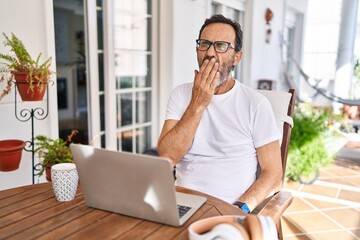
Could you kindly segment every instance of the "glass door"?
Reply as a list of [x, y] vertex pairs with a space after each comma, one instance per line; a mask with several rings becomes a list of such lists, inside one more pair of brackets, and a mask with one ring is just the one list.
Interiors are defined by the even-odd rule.
[[130, 1], [124, 0], [102, 1], [88, 0], [88, 49], [92, 58], [89, 63], [90, 76], [91, 115], [93, 136], [98, 136], [93, 143], [109, 149], [137, 153], [141, 153], [150, 147], [155, 125], [154, 118], [156, 114], [156, 76], [156, 42], [155, 38], [156, 30], [156, 22], [153, 17], [157, 2], [148, 0], [136, 0]]

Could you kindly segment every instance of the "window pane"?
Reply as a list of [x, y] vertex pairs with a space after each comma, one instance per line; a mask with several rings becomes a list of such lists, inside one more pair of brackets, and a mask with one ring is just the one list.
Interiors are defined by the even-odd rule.
[[104, 91], [104, 55], [103, 53], [99, 53], [98, 56], [98, 62], [99, 68], [98, 68], [99, 70], [98, 75], [99, 73], [99, 91]]
[[[127, 93], [123, 94], [118, 94], [117, 97], [117, 126], [119, 129], [119, 127], [132, 124], [132, 93]], [[119, 114], [120, 112], [120, 116]]]
[[211, 8], [212, 6], [212, 15], [217, 14], [221, 14], [221, 5], [217, 3], [214, 3], [213, 1]]
[[105, 148], [106, 144], [105, 146], [105, 134], [102, 134], [101, 137], [101, 148]]
[[99, 102], [100, 112], [100, 130], [103, 131], [105, 130], [105, 104], [104, 95], [100, 95], [100, 100], [99, 98], [100, 104]]
[[98, 38], [98, 49], [104, 50], [102, 49], [104, 49], [103, 40], [103, 11], [101, 10], [97, 10], [97, 22]]
[[151, 121], [151, 92], [149, 91], [145, 91], [147, 92], [140, 92], [136, 93], [136, 122], [139, 123], [143, 123]]
[[121, 151], [131, 152], [133, 151], [132, 140], [133, 137], [132, 130], [127, 130], [129, 131], [125, 131], [121, 132], [120, 137], [118, 137], [118, 149]]
[[226, 17], [228, 17], [236, 20], [239, 21], [240, 13], [240, 11], [229, 7], [227, 7], [226, 10]]
[[137, 80], [136, 81], [136, 87], [147, 87], [151, 86], [151, 55], [143, 53], [118, 52], [115, 56], [115, 64], [116, 86], [117, 89], [122, 88], [129, 88], [133, 87], [133, 79]]
[[140, 64], [139, 63], [138, 69], [138, 73], [135, 77], [136, 83], [136, 87], [140, 87], [138, 88], [145, 87], [150, 87], [151, 85], [151, 55], [141, 55], [137, 58], [136, 58]]
[[117, 76], [116, 79], [116, 89], [123, 88], [123, 89], [126, 88], [131, 88], [132, 86], [132, 76], [123, 76], [121, 77]]
[[145, 128], [140, 128], [136, 129], [136, 153], [143, 153], [143, 152], [151, 147], [150, 145], [151, 139], [151, 127], [143, 127]]
[[122, 12], [133, 12], [137, 14], [141, 14], [148, 13], [150, 9], [148, 9], [149, 5], [151, 5], [151, 1], [143, 0], [130, 0], [132, 1], [126, 0], [115, 0], [113, 1], [114, 5], [114, 9], [115, 9]]
[[127, 49], [146, 50], [150, 50], [148, 43], [148, 36], [151, 40], [151, 17], [148, 13], [148, 2], [143, 0], [139, 0], [135, 1], [114, 1], [114, 45], [115, 49]]

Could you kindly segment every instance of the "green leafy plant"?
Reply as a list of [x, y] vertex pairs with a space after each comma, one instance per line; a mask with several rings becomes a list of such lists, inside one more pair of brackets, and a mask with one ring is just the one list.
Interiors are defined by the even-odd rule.
[[338, 121], [341, 117], [333, 114], [331, 109], [316, 109], [308, 104], [303, 104], [302, 107], [297, 107], [293, 116], [294, 124], [294, 128], [292, 129], [288, 155], [288, 162], [286, 171], [286, 175], [288, 179], [298, 180], [299, 177], [308, 177], [316, 173], [320, 166], [325, 166], [333, 161], [333, 155], [329, 155], [326, 146], [326, 142], [331, 130], [330, 126], [332, 125], [334, 121]]
[[73, 130], [67, 137], [66, 141], [60, 138], [56, 139], [52, 139], [48, 137], [43, 135], [39, 135], [35, 137], [35, 144], [37, 147], [35, 150], [35, 152], [41, 160], [41, 165], [44, 167], [38, 175], [42, 175], [45, 167], [49, 167], [55, 164], [60, 163], [72, 163], [73, 161], [72, 155], [71, 151], [69, 147], [70, 143], [72, 143], [74, 137], [78, 132], [77, 130]]
[[6, 47], [10, 47], [10, 50], [14, 55], [0, 53], [0, 58], [6, 62], [1, 62], [0, 73], [6, 73], [10, 74], [10, 76], [6, 78], [4, 74], [0, 77], [0, 81], [6, 81], [6, 85], [2, 92], [0, 96], [0, 100], [10, 92], [11, 90], [15, 72], [28, 72], [26, 80], [29, 84], [29, 91], [34, 92], [34, 86], [37, 85], [41, 91], [45, 91], [44, 84], [49, 83], [51, 75], [55, 72], [50, 70], [50, 68], [52, 57], [49, 58], [41, 64], [39, 63], [41, 55], [41, 52], [35, 60], [31, 57], [25, 46], [19, 38], [15, 34], [11, 33], [11, 38], [4, 33], [2, 34], [5, 38], [4, 45]]

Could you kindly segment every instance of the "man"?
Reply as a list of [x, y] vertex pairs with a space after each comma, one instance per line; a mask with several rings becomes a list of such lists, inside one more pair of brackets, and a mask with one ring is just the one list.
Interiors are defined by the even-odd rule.
[[[197, 44], [197, 58], [199, 66], [199, 71], [195, 70], [194, 82], [181, 85], [173, 90], [167, 107], [166, 118], [158, 143], [158, 155], [170, 158], [176, 166], [177, 185], [201, 191], [232, 203], [249, 212], [265, 199], [279, 183], [282, 175], [279, 141], [279, 133], [271, 106], [266, 98], [254, 90], [233, 79], [231, 72], [240, 61], [242, 54], [242, 31], [239, 24], [220, 15], [214, 15], [204, 23], [199, 33]], [[258, 163], [261, 169], [261, 173], [256, 179], [256, 172]]]

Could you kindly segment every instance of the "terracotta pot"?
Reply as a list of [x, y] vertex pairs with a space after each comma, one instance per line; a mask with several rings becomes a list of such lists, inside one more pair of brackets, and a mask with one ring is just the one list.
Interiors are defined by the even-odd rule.
[[44, 80], [43, 84], [43, 88], [41, 91], [41, 88], [37, 85], [39, 81], [35, 81], [33, 82], [34, 88], [32, 92], [30, 88], [29, 89], [29, 84], [27, 80], [28, 72], [12, 72], [14, 75], [16, 81], [16, 85], [20, 96], [23, 101], [42, 101], [46, 90], [47, 84]]
[[45, 168], [46, 179], [49, 183], [50, 182], [52, 181], [51, 176], [51, 166], [48, 166], [46, 167]]
[[21, 140], [1, 140], [0, 143], [0, 171], [12, 171], [18, 169], [19, 167], [20, 162], [22, 154], [22, 151], [25, 146], [25, 142]]

